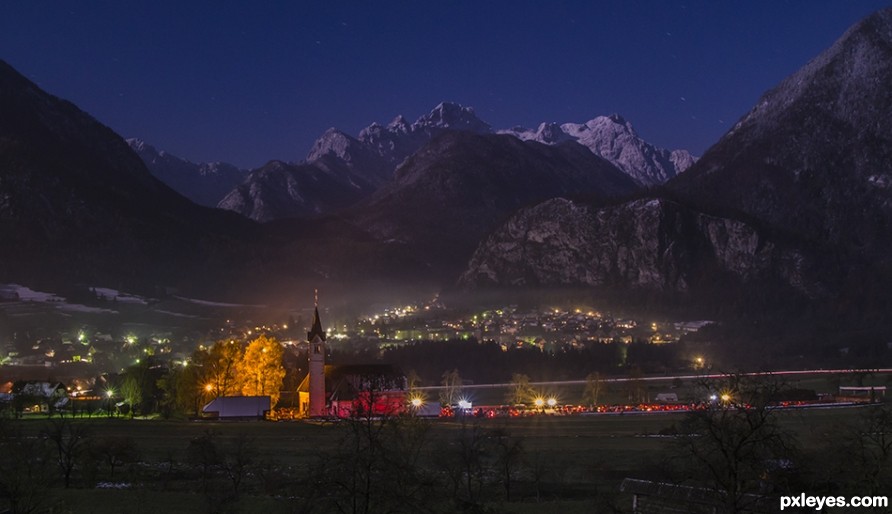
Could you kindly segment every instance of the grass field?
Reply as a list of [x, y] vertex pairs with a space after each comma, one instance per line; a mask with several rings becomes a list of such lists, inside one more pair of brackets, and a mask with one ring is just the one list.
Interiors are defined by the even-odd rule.
[[[76, 480], [71, 489], [63, 489], [58, 482], [50, 488], [47, 505], [51, 512], [94, 513], [128, 512], [135, 513], [228, 511], [235, 512], [297, 512], [306, 505], [290, 497], [288, 479], [273, 494], [263, 493], [258, 485], [238, 501], [224, 506], [212, 506], [198, 488], [200, 483], [188, 472], [187, 451], [190, 441], [212, 430], [221, 442], [246, 433], [253, 441], [252, 461], [259, 465], [273, 464], [298, 476], [311, 475], [321, 456], [338, 450], [345, 432], [340, 423], [298, 422], [199, 422], [95, 418], [72, 422], [87, 429], [94, 440], [123, 435], [132, 438], [140, 452], [140, 463], [120, 468], [113, 482], [129, 484], [127, 490], [102, 489], [86, 480]], [[647, 478], [660, 472], [675, 439], [658, 435], [660, 431], [682, 420], [684, 413], [660, 413], [555, 417], [499, 418], [488, 420], [430, 420], [429, 447], [447, 447], [467, 423], [480, 423], [483, 428], [500, 428], [523, 442], [524, 470], [512, 503], [495, 501], [493, 509], [503, 512], [597, 512], [602, 505], [625, 506], [629, 501], [618, 493], [618, 486], [624, 477]], [[804, 447], [817, 445], [836, 432], [841, 425], [859, 415], [865, 408], [778, 410], [779, 422], [796, 435]], [[45, 429], [47, 420], [27, 419], [17, 422], [27, 437], [37, 436]], [[163, 469], [169, 465], [178, 470], [163, 480]], [[108, 476], [101, 470], [97, 483]], [[257, 476], [249, 476], [247, 480], [259, 483]], [[533, 475], [539, 477], [532, 488]]]

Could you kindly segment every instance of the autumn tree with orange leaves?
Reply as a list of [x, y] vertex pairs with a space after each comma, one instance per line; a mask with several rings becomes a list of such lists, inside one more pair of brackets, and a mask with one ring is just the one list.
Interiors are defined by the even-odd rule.
[[283, 357], [283, 348], [275, 339], [262, 335], [249, 343], [237, 368], [237, 376], [241, 383], [241, 394], [248, 396], [270, 396], [272, 407], [277, 404], [285, 374], [285, 369], [282, 363]]

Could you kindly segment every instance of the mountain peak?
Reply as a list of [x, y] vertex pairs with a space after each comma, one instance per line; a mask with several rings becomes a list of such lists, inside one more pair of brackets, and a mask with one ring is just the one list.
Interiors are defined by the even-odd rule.
[[892, 175], [888, 165], [892, 144], [889, 137], [892, 132], [892, 88], [892, 9], [884, 9], [863, 19], [848, 30], [831, 46], [762, 96], [754, 107], [706, 153], [701, 161], [674, 185], [675, 189], [702, 204], [741, 212], [779, 229], [825, 245], [833, 244], [862, 253], [886, 253], [889, 248], [888, 228], [892, 213], [891, 193], [882, 186]]
[[[745, 127], [756, 128], [758, 133], [767, 126], [773, 126], [782, 118], [798, 110], [798, 105], [810, 104], [820, 108], [811, 115], [829, 115], [844, 123], [856, 126], [874, 122], [875, 114], [889, 110], [888, 80], [892, 75], [892, 8], [886, 8], [866, 17], [846, 31], [834, 44], [762, 96], [754, 108], [738, 122], [725, 138]], [[883, 123], [885, 129], [892, 129], [892, 123]]]
[[409, 124], [405, 117], [402, 115], [397, 115], [387, 126], [388, 129], [397, 129], [404, 132], [408, 130]]
[[156, 148], [149, 144], [143, 140], [138, 138], [127, 138], [125, 140], [130, 147], [137, 153], [142, 153], [142, 152], [155, 154], [159, 153]]
[[626, 133], [631, 136], [637, 138], [639, 137], [630, 122], [620, 115], [615, 113], [608, 116], [598, 116], [586, 122], [584, 126], [591, 130], [597, 130], [602, 131], [606, 130], [618, 134]]
[[450, 102], [441, 102], [429, 113], [421, 117], [416, 121], [415, 125], [421, 127], [472, 131], [473, 132], [491, 132], [491, 127], [476, 116], [473, 108]]

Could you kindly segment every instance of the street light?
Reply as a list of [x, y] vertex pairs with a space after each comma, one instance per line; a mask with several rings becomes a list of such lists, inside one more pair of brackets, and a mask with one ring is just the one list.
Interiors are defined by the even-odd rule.
[[109, 418], [111, 418], [113, 414], [111, 408], [112, 402], [112, 398], [114, 395], [114, 389], [110, 388], [106, 390], [107, 404], [107, 414]]
[[546, 402], [549, 407], [553, 407], [556, 406], [557, 402], [556, 398], [552, 397], [551, 397]]

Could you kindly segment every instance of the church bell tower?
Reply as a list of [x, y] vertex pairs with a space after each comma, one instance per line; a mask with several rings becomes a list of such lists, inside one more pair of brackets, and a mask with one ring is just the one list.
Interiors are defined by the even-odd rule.
[[316, 296], [313, 324], [307, 338], [309, 345], [309, 417], [322, 417], [327, 415], [326, 408], [326, 396], [324, 371], [325, 363], [325, 343], [326, 336], [321, 324], [318, 308], [318, 292]]

